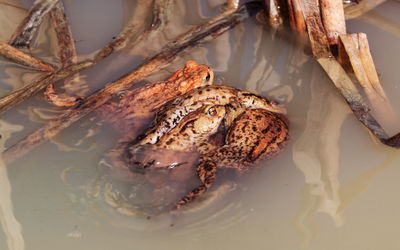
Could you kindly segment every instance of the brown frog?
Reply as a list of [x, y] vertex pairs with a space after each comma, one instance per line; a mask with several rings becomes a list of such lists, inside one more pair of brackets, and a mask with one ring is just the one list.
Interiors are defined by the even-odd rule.
[[[190, 113], [186, 116], [173, 128], [167, 133], [160, 137], [156, 143], [152, 144], [147, 143], [147, 138], [145, 137], [141, 139], [140, 138], [129, 147], [126, 153], [127, 161], [131, 170], [145, 169], [151, 167], [165, 167], [172, 168], [177, 165], [182, 159], [176, 157], [178, 152], [196, 152], [204, 154], [209, 152], [216, 147], [211, 143], [209, 143], [211, 136], [216, 133], [226, 113], [224, 105], [205, 105], [200, 108]], [[146, 156], [143, 152], [144, 151], [154, 152], [148, 161], [145, 160]], [[138, 160], [138, 154], [140, 157]]]
[[113, 124], [125, 135], [134, 134], [136, 125], [132, 125], [138, 120], [145, 120], [151, 118], [155, 111], [162, 105], [173, 98], [185, 93], [194, 88], [213, 84], [214, 75], [212, 69], [206, 65], [200, 65], [193, 61], [187, 61], [184, 68], [178, 70], [169, 78], [165, 81], [150, 83], [143, 86], [121, 94], [121, 99], [117, 102], [111, 102], [104, 105], [99, 111], [100, 115], [108, 122]]
[[[181, 128], [185, 128], [193, 114], [198, 114], [199, 110], [204, 112], [204, 107], [211, 105], [225, 106], [223, 121], [226, 133], [223, 146], [208, 144], [202, 139], [199, 145], [204, 142], [207, 147], [198, 146], [197, 149], [200, 153], [200, 161], [196, 171], [203, 185], [196, 188], [177, 203], [176, 207], [178, 208], [201, 195], [212, 185], [217, 168], [235, 168], [241, 173], [247, 171], [250, 166], [262, 158], [270, 158], [282, 149], [289, 138], [287, 121], [283, 115], [284, 111], [276, 102], [272, 102], [260, 96], [228, 86], [207, 86], [192, 90], [174, 99], [162, 106], [156, 116], [155, 125], [138, 137], [137, 141], [127, 148], [128, 161], [133, 164], [137, 161], [132, 157], [138, 144], [143, 145], [158, 145], [170, 141], [163, 138], [182, 138]], [[173, 139], [174, 144], [169, 148], [183, 148]]]
[[211, 85], [194, 89], [164, 104], [157, 113], [155, 121], [156, 125], [145, 133], [146, 143], [155, 144], [161, 136], [178, 124], [183, 117], [197, 109], [203, 105], [208, 105], [212, 104], [217, 105], [224, 105], [231, 106], [229, 111], [231, 115], [225, 117], [228, 126], [237, 115], [237, 113], [247, 109], [261, 108], [279, 114], [285, 114], [286, 111], [274, 101], [270, 101], [265, 98], [258, 95], [229, 86], [219, 85]]
[[[202, 183], [202, 184], [179, 201], [176, 205], [177, 210], [181, 207], [204, 193], [212, 184], [216, 175], [217, 168], [232, 168], [236, 169], [241, 173], [248, 171], [250, 167], [260, 159], [268, 159], [280, 152], [287, 142], [289, 138], [287, 121], [282, 115], [263, 109], [248, 109], [241, 113], [233, 120], [231, 125], [228, 129], [225, 139], [225, 145], [212, 150], [208, 153], [201, 156], [196, 171]], [[230, 114], [237, 114], [235, 111]]]

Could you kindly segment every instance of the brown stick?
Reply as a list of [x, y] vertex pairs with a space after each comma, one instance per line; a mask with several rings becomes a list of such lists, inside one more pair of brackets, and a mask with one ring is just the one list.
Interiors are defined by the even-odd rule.
[[35, 4], [30, 10], [28, 15], [19, 25], [11, 37], [9, 43], [12, 46], [21, 48], [24, 47], [29, 47], [30, 44], [34, 36], [44, 17], [55, 5], [59, 0], [40, 0], [35, 2]]
[[214, 18], [209, 22], [201, 26], [203, 30], [193, 33], [192, 29], [177, 38], [177, 40], [170, 43], [157, 55], [147, 60], [139, 67], [120, 79], [97, 91], [83, 100], [78, 106], [65, 112], [55, 119], [49, 122], [39, 129], [3, 152], [3, 159], [9, 163], [28, 152], [45, 141], [88, 114], [110, 100], [115, 93], [127, 90], [140, 80], [154, 72], [164, 67], [169, 63], [176, 58], [178, 54], [187, 48], [194, 46], [204, 39], [210, 37], [214, 38], [233, 27], [245, 19], [255, 14], [262, 9], [262, 4], [251, 2], [243, 5], [235, 12], [228, 16], [224, 13]]
[[343, 0], [320, 0], [320, 6], [322, 17], [322, 19], [330, 46], [337, 46], [338, 42], [338, 36], [341, 34], [346, 34], [346, 27], [344, 15], [343, 4]]
[[[357, 118], [361, 122], [383, 143], [393, 147], [400, 148], [400, 133], [392, 137], [388, 136], [381, 126], [370, 113], [370, 109], [361, 96], [353, 83], [337, 60], [336, 61], [330, 52], [328, 40], [326, 36], [324, 27], [321, 20], [319, 12], [318, 3], [314, 0], [307, 0], [303, 2], [303, 9], [308, 32], [311, 42], [313, 53], [317, 60], [327, 73], [337, 88], [339, 89]], [[371, 60], [370, 55], [362, 59], [366, 62]], [[364, 45], [363, 51], [368, 50], [369, 55], [369, 48]]]
[[[379, 81], [377, 73], [370, 52], [367, 38], [365, 33], [356, 33], [354, 34], [350, 34], [340, 35], [341, 46], [338, 48], [341, 50], [339, 60], [339, 61], [344, 63], [348, 65], [350, 63], [354, 72], [359, 82], [366, 92], [367, 96], [371, 98], [378, 97], [382, 99], [387, 100], [387, 98], [381, 85]], [[349, 63], [344, 61], [348, 58]], [[342, 58], [344, 54], [346, 57]]]
[[[64, 12], [64, 8], [62, 2], [60, 2], [50, 11], [50, 15], [55, 25], [55, 30], [57, 35], [58, 45], [60, 53], [60, 57], [62, 68], [64, 68], [76, 63], [77, 63], [77, 55], [74, 42], [68, 22]], [[77, 96], [72, 96], [65, 94], [61, 95], [57, 94], [54, 88], [54, 84], [52, 83], [46, 87], [45, 95], [51, 102], [57, 106], [61, 106], [70, 107], [76, 105], [81, 98]], [[76, 73], [72, 78], [65, 79], [64, 84], [65, 85], [69, 84], [73, 86], [79, 84]]]
[[280, 4], [279, 0], [265, 0], [266, 10], [266, 15], [268, 19], [268, 21], [271, 26], [272, 27], [276, 29], [282, 25], [283, 23], [283, 19], [282, 14], [280, 8]]
[[12, 92], [6, 96], [0, 99], [0, 114], [6, 111], [15, 105], [21, 102], [26, 99], [27, 99], [36, 94], [48, 86], [50, 83], [65, 79], [67, 77], [71, 76], [77, 72], [92, 66], [95, 63], [91, 61], [85, 61], [80, 63], [72, 65], [69, 67], [60, 70], [54, 73], [54, 72], [46, 75], [42, 77], [38, 80], [28, 84], [19, 89]]
[[95, 61], [97, 62], [103, 59], [108, 56], [112, 53], [120, 50], [126, 47], [127, 43], [132, 37], [140, 32], [140, 30], [145, 24], [146, 17], [149, 15], [153, 1], [147, 0], [139, 0], [131, 19], [125, 27], [119, 36], [115, 40], [111, 42], [100, 51], [98, 53], [95, 57]]
[[372, 112], [374, 115], [389, 134], [397, 132], [397, 128], [400, 123], [396, 117], [397, 117], [391, 106], [381, 85], [371, 56], [367, 38], [364, 33], [359, 33], [353, 34], [340, 35], [339, 54], [338, 60], [348, 68], [350, 68], [348, 72], [354, 72], [355, 76], [365, 92], [368, 99], [371, 104]]
[[30, 55], [18, 49], [17, 49], [10, 45], [4, 42], [0, 41], [0, 54], [1, 54], [7, 58], [14, 61], [18, 63], [29, 67], [40, 71], [50, 72], [54, 72], [54, 68], [50, 65], [37, 58]]
[[301, 34], [305, 33], [306, 28], [305, 21], [305, 17], [304, 17], [301, 5], [300, 0], [288, 0], [288, 6], [290, 18], [290, 24], [291, 28]]
[[[105, 58], [115, 51], [122, 49], [126, 44], [126, 40], [133, 35], [134, 31], [136, 31], [138, 25], [140, 21], [136, 22], [133, 22], [125, 28], [121, 35], [121, 43], [117, 40], [110, 43], [102, 50], [99, 52], [95, 58], [95, 61], [87, 61], [71, 65], [69, 69], [76, 69], [76, 71], [70, 71], [70, 74], [69, 74], [63, 78], [58, 78], [61, 80], [73, 75], [82, 70], [93, 66], [99, 61]], [[44, 77], [43, 79], [33, 82], [19, 89], [12, 92], [6, 96], [0, 99], [0, 114], [6, 111], [11, 108], [15, 105], [34, 95], [38, 92], [42, 90], [46, 87], [51, 83], [50, 79]], [[53, 81], [53, 84], [57, 78], [58, 73], [63, 72], [61, 69], [60, 71], [55, 73]], [[151, 2], [146, 0], [141, 0], [146, 3]], [[147, 9], [137, 8], [135, 9], [142, 10]], [[39, 86], [34, 86], [37, 84]], [[35, 88], [31, 90], [30, 88]]]

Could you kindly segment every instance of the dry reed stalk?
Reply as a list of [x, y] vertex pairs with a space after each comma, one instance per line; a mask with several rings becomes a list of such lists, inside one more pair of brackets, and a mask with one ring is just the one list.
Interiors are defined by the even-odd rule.
[[343, 0], [320, 0], [320, 6], [322, 18], [329, 44], [335, 47], [338, 45], [338, 36], [342, 34], [346, 34], [346, 27], [344, 15], [343, 4]]
[[29, 47], [32, 40], [38, 28], [42, 22], [47, 13], [52, 9], [59, 0], [41, 0], [37, 1], [36, 0], [34, 5], [29, 12], [27, 17], [21, 22], [9, 40], [9, 44], [15, 47], [20, 48]]
[[73, 108], [66, 111], [31, 134], [26, 137], [3, 152], [4, 160], [9, 163], [20, 157], [69, 126], [104, 104], [112, 98], [115, 93], [127, 90], [145, 77], [156, 71], [161, 69], [173, 61], [178, 55], [181, 52], [188, 48], [196, 45], [201, 41], [207, 38], [214, 38], [225, 32], [241, 22], [245, 19], [257, 13], [262, 9], [262, 4], [255, 2], [250, 2], [241, 6], [234, 12], [228, 15], [225, 13], [220, 14], [205, 24], [196, 27], [181, 35], [174, 41], [165, 46], [163, 50], [158, 54], [144, 61], [144, 63], [125, 76], [90, 95]]
[[[99, 61], [109, 56], [114, 52], [119, 50], [125, 47], [127, 40], [138, 30], [139, 24], [143, 23], [142, 17], [144, 16], [139, 15], [139, 21], [133, 21], [128, 24], [121, 33], [120, 38], [111, 42], [97, 54], [94, 61], [85, 61], [77, 63], [72, 65], [66, 69], [62, 69], [54, 73], [55, 76], [47, 75], [38, 80], [28, 84], [17, 90], [13, 91], [6, 96], [0, 99], [0, 114], [10, 109], [15, 105], [36, 94], [41, 91], [45, 88], [50, 84], [56, 82], [56, 79], [61, 80], [74, 75], [78, 72], [85, 69], [89, 68], [93, 66]], [[139, 5], [134, 14], [142, 14], [138, 11], [146, 11], [151, 4], [152, 1], [142, 0], [146, 4], [142, 5]], [[68, 74], [64, 73], [68, 70]], [[71, 71], [73, 69], [76, 71]]]
[[293, 30], [299, 32], [297, 33], [303, 34], [306, 30], [305, 18], [302, 9], [301, 4], [301, 0], [288, 0], [288, 7], [290, 19], [290, 25]]
[[[62, 2], [60, 2], [50, 11], [50, 15], [53, 22], [55, 26], [55, 30], [57, 37], [59, 50], [59, 54], [62, 68], [65, 68], [77, 63], [78, 60], [74, 42], [68, 22], [64, 12], [64, 8]], [[70, 107], [76, 105], [81, 98], [77, 96], [72, 96], [64, 94], [60, 95], [55, 91], [53, 82], [46, 87], [45, 95], [53, 104], [57, 106], [61, 106]], [[64, 80], [64, 85], [77, 85], [79, 80], [77, 74], [76, 74]]]
[[[307, 30], [311, 43], [313, 54], [346, 100], [357, 119], [361, 122], [383, 143], [393, 147], [400, 148], [400, 133], [390, 138], [385, 131], [375, 118], [370, 114], [370, 109], [358, 91], [354, 83], [340, 64], [334, 57], [331, 52], [325, 27], [321, 19], [319, 4], [317, 0], [304, 0], [302, 7], [303, 12], [306, 22]], [[377, 78], [376, 71], [369, 53], [369, 49], [366, 37], [361, 39], [363, 44], [356, 45], [352, 43], [343, 47], [354, 49], [354, 54], [363, 53], [364, 55], [354, 56], [353, 60], [343, 65], [347, 66], [351, 65], [351, 69], [358, 74], [364, 85], [368, 88], [368, 92], [375, 98], [385, 96], [383, 91]], [[359, 51], [355, 51], [355, 46], [360, 46]], [[348, 37], [343, 35], [345, 41]], [[392, 109], [387, 109], [384, 111], [389, 111]], [[340, 53], [343, 54], [343, 48]], [[385, 106], [386, 109], [391, 106]]]
[[147, 0], [139, 0], [136, 8], [135, 9], [131, 19], [128, 23], [124, 28], [119, 36], [114, 40], [108, 44], [101, 50], [97, 54], [94, 60], [97, 62], [103, 59], [108, 56], [112, 53], [120, 50], [126, 47], [128, 41], [132, 39], [136, 35], [140, 34], [141, 28], [145, 26], [146, 17], [150, 14], [153, 1]]
[[51, 72], [55, 71], [54, 70], [53, 66], [50, 65], [37, 58], [30, 55], [4, 42], [0, 41], [0, 54], [11, 60], [39, 71]]
[[278, 0], [265, 0], [266, 12], [266, 14], [269, 24], [275, 29], [279, 28], [283, 23], [283, 18], [281, 10], [281, 7], [282, 3]]

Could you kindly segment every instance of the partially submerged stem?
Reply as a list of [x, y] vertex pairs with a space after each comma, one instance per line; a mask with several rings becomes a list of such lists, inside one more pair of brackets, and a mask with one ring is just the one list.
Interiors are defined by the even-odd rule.
[[11, 60], [12, 60], [18, 63], [40, 71], [50, 72], [54, 71], [54, 67], [50, 65], [37, 58], [30, 55], [4, 42], [0, 41], [0, 54]]
[[6, 96], [0, 99], [0, 114], [6, 111], [12, 107], [26, 99], [30, 98], [47, 87], [51, 83], [64, 79], [76, 73], [77, 72], [92, 66], [94, 62], [89, 61], [85, 61], [80, 63], [72, 65], [69, 67], [60, 70], [56, 72], [53, 72], [42, 77], [38, 80], [28, 84], [17, 90], [13, 91]]
[[11, 37], [9, 43], [11, 45], [18, 48], [29, 47], [32, 40], [45, 15], [52, 9], [59, 0], [40, 0], [36, 1], [34, 5], [29, 12], [27, 17], [21, 22]]
[[28, 152], [46, 140], [50, 138], [110, 100], [114, 94], [129, 89], [140, 80], [154, 72], [166, 66], [176, 58], [180, 52], [188, 48], [196, 45], [206, 38], [210, 37], [214, 38], [233, 27], [245, 19], [257, 13], [262, 7], [260, 3], [255, 2], [251, 2], [243, 5], [236, 11], [227, 16], [224, 14], [219, 15], [206, 24], [200, 25], [198, 29], [194, 28], [185, 33], [169, 44], [157, 55], [144, 61], [144, 63], [130, 73], [125, 76], [90, 95], [74, 108], [68, 110], [60, 115], [55, 119], [49, 122], [36, 131], [6, 150], [3, 154], [5, 161], [9, 163]]
[[[75, 45], [67, 19], [64, 12], [64, 8], [62, 2], [59, 2], [50, 12], [50, 14], [55, 26], [55, 30], [57, 37], [60, 57], [62, 68], [65, 68], [73, 64], [77, 63], [77, 55]], [[57, 106], [61, 106], [70, 107], [76, 105], [81, 98], [77, 96], [60, 95], [55, 91], [53, 82], [46, 87], [45, 95], [51, 102]], [[64, 85], [77, 85], [79, 80], [77, 73], [70, 78], [64, 80]]]
[[131, 19], [122, 31], [120, 35], [114, 40], [108, 44], [101, 50], [100, 50], [95, 57], [95, 61], [97, 62], [103, 59], [108, 56], [112, 53], [120, 50], [126, 47], [129, 40], [139, 33], [140, 33], [141, 27], [144, 27], [146, 18], [149, 14], [151, 10], [152, 1], [148, 0], [139, 0]]
[[[358, 91], [355, 85], [331, 52], [329, 41], [325, 31], [330, 28], [325, 27], [321, 19], [320, 9], [317, 0], [307, 0], [303, 2], [302, 9], [304, 15], [313, 53], [317, 60], [346, 100], [357, 119], [361, 122], [379, 139], [385, 144], [393, 147], [400, 148], [400, 133], [395, 136], [390, 138], [379, 123], [370, 113], [370, 109]], [[392, 110], [381, 87], [372, 60], [369, 50], [368, 44], [365, 36], [360, 36], [363, 37], [354, 44], [352, 35], [341, 35], [342, 43], [347, 43], [340, 50], [341, 60], [345, 66], [351, 66], [350, 69], [354, 71], [358, 79], [369, 96], [369, 100], [383, 100], [385, 113]], [[352, 59], [348, 62], [342, 57], [344, 49], [347, 53], [347, 57]], [[392, 117], [387, 118], [383, 116], [386, 119], [393, 121]], [[324, 12], [329, 14], [329, 9]], [[324, 24], [329, 26], [329, 23]]]

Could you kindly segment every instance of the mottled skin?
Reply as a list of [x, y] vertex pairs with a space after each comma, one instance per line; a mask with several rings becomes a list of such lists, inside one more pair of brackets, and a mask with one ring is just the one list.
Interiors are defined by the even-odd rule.
[[[287, 120], [283, 117], [284, 110], [275, 103], [257, 95], [227, 86], [205, 86], [188, 92], [174, 99], [162, 106], [157, 114], [154, 126], [143, 133], [127, 151], [131, 152], [138, 144], [145, 145], [160, 145], [169, 142], [170, 138], [182, 138], [184, 144], [187, 148], [187, 141], [191, 138], [183, 136], [181, 129], [186, 127], [190, 119], [191, 123], [195, 117], [200, 117], [198, 112], [211, 105], [217, 105], [225, 107], [223, 122], [226, 132], [224, 145], [219, 147], [214, 145], [203, 147], [196, 146], [201, 155], [199, 164], [196, 169], [197, 173], [203, 185], [196, 188], [176, 204], [178, 208], [201, 195], [211, 186], [215, 178], [217, 168], [236, 168], [240, 173], [245, 172], [259, 159], [272, 157], [282, 149], [289, 138]], [[173, 150], [182, 148], [181, 144], [174, 139], [168, 148]], [[207, 133], [205, 138], [210, 137]]]
[[155, 160], [151, 160], [148, 162], [144, 162], [138, 161], [135, 157], [137, 152], [140, 152], [144, 147], [149, 150], [160, 150], [160, 152], [167, 152], [161, 150], [165, 149], [175, 155], [174, 151], [185, 152], [198, 152], [202, 154], [209, 152], [216, 147], [209, 143], [209, 137], [216, 133], [225, 115], [225, 107], [220, 105], [206, 105], [189, 114], [182, 119], [179, 124], [165, 134], [154, 144], [149, 144], [144, 140], [140, 140], [136, 142], [128, 148], [127, 153], [128, 161], [131, 169], [136, 168], [141, 169], [153, 166], [157, 167], [160, 163]]
[[115, 124], [123, 134], [132, 133], [132, 123], [138, 119], [149, 119], [159, 107], [168, 101], [191, 90], [191, 89], [212, 84], [214, 76], [212, 69], [206, 65], [200, 65], [193, 61], [187, 61], [184, 68], [178, 70], [169, 78], [165, 81], [150, 83], [138, 88], [122, 93], [121, 99], [117, 102], [112, 102], [104, 105], [99, 111], [100, 115], [108, 122]]
[[104, 120], [114, 125], [124, 136], [120, 139], [115, 147], [107, 154], [110, 158], [114, 166], [119, 170], [127, 169], [124, 155], [127, 148], [136, 137], [139, 130], [154, 115], [154, 111], [171, 99], [185, 93], [194, 88], [212, 84], [214, 76], [212, 69], [206, 65], [200, 65], [193, 61], [187, 61], [184, 68], [178, 70], [169, 78], [165, 81], [150, 83], [136, 89], [124, 93], [118, 102], [113, 102], [103, 105], [98, 111]]
[[248, 171], [250, 167], [260, 159], [266, 159], [270, 158], [279, 152], [285, 145], [289, 138], [287, 121], [283, 116], [264, 109], [248, 109], [235, 118], [232, 124], [229, 128], [225, 140], [225, 145], [214, 150], [206, 154], [201, 156], [199, 164], [196, 169], [196, 171], [202, 183], [199, 187], [196, 188], [177, 203], [176, 208], [178, 209], [189, 202], [203, 194], [212, 184], [216, 175], [217, 168], [232, 168], [236, 169], [241, 173]]
[[146, 134], [144, 136], [143, 140], [149, 143], [153, 144], [158, 141], [161, 136], [168, 132], [179, 123], [181, 119], [191, 112], [195, 111], [203, 105], [208, 105], [212, 104], [217, 105], [228, 105], [232, 103], [237, 103], [239, 107], [248, 108], [261, 108], [272, 112], [284, 114], [285, 110], [279, 106], [276, 102], [268, 100], [260, 96], [228, 86], [220, 85], [211, 85], [194, 89], [168, 102], [160, 108], [156, 116], [156, 126]]

